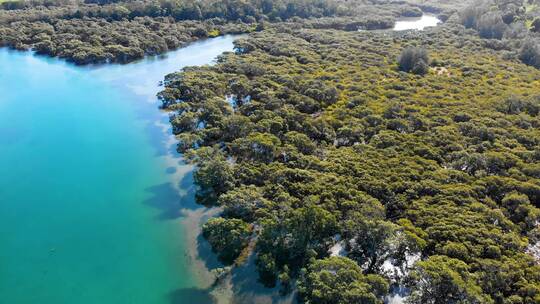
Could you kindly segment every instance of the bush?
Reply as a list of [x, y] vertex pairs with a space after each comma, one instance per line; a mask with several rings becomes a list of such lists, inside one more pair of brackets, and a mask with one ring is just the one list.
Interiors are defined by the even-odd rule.
[[480, 17], [477, 22], [476, 27], [479, 33], [480, 37], [488, 39], [502, 39], [503, 36], [507, 28], [507, 26], [504, 22], [500, 14], [496, 13], [489, 13], [491, 14], [486, 14]]
[[388, 291], [388, 283], [380, 276], [372, 274], [364, 275], [361, 268], [353, 261], [345, 257], [331, 257], [323, 260], [317, 260], [307, 268], [299, 283], [299, 293], [302, 300], [306, 303], [318, 304], [333, 303], [337, 304], [356, 303], [361, 303], [370, 304], [381, 303], [384, 296]]
[[522, 47], [520, 52], [519, 59], [524, 63], [528, 65], [536, 67], [536, 68], [540, 68], [540, 46], [538, 42], [533, 40], [529, 40], [524, 43]]
[[208, 221], [203, 227], [203, 235], [208, 241], [211, 244], [213, 251], [218, 253], [218, 257], [224, 264], [232, 264], [249, 242], [249, 238], [251, 233], [249, 225], [240, 219], [235, 219], [213, 218]]
[[423, 11], [420, 8], [416, 7], [408, 7], [402, 10], [401, 16], [406, 17], [420, 17], [423, 15]]
[[537, 18], [532, 22], [531, 27], [531, 31], [533, 32], [540, 33], [540, 18]]
[[475, 28], [479, 17], [484, 11], [485, 10], [477, 5], [472, 5], [462, 10], [459, 15], [461, 24], [465, 26], [467, 28]]
[[411, 72], [415, 74], [422, 75], [426, 74], [429, 70], [428, 61], [429, 63], [429, 56], [427, 50], [423, 48], [413, 47], [409, 47], [404, 49], [398, 59], [399, 65], [399, 70], [407, 72]]
[[488, 8], [480, 3], [476, 3], [464, 9], [460, 13], [460, 22], [467, 28], [473, 28], [477, 30], [482, 38], [491, 39], [501, 39], [508, 28], [507, 24], [504, 22], [503, 17], [500, 12], [488, 12]]
[[424, 60], [420, 60], [413, 66], [412, 73], [419, 75], [424, 75], [428, 73], [429, 69], [429, 65]]

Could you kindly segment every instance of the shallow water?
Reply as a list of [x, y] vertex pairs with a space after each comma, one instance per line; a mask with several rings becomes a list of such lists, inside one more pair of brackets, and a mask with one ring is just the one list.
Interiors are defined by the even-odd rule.
[[159, 90], [158, 83], [165, 74], [178, 70], [184, 66], [210, 63], [218, 54], [232, 49], [233, 37], [223, 37], [196, 43], [158, 59], [152, 58], [126, 65], [111, 65], [96, 67], [77, 67], [60, 60], [36, 56], [28, 52], [15, 52], [0, 48], [0, 303], [133, 303], [205, 303], [211, 300], [197, 289], [203, 284], [195, 274], [187, 243], [182, 210], [198, 208], [193, 203], [191, 174], [174, 151], [174, 142], [169, 134], [167, 116], [159, 111], [155, 95]]
[[427, 27], [437, 26], [442, 21], [435, 16], [431, 15], [424, 14], [424, 15], [418, 18], [414, 17], [415, 18], [405, 18], [397, 20], [393, 29], [393, 30], [397, 31], [410, 30], [422, 30]]

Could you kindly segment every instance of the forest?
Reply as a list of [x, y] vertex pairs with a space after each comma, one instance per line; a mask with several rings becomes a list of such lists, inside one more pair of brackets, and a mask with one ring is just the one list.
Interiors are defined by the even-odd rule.
[[290, 21], [276, 24], [235, 42], [235, 52], [222, 55], [214, 66], [190, 67], [166, 77], [165, 90], [159, 94], [165, 108], [171, 111], [171, 124], [187, 159], [198, 166], [194, 178], [199, 187], [198, 202], [223, 209], [220, 217], [208, 221], [202, 230], [224, 265], [242, 264], [246, 255], [255, 254], [260, 281], [269, 287], [279, 286], [284, 294], [298, 289], [299, 300], [305, 303], [382, 303], [389, 292], [405, 285], [408, 291], [407, 303], [540, 303], [540, 265], [530, 248], [540, 241], [540, 71], [536, 62], [525, 58], [539, 58], [535, 25], [538, 15], [537, 4], [486, 2], [464, 7], [449, 16], [444, 25], [421, 32], [362, 32], [310, 27]]
[[[406, 290], [406, 304], [529, 304], [540, 303], [540, 1], [536, 0], [429, 1], [355, 0], [212, 0], [186, 1], [34, 0], [1, 2], [0, 17], [0, 46], [59, 57], [78, 64], [123, 63], [173, 50], [195, 40], [233, 33], [249, 34], [235, 42], [235, 51], [222, 54], [213, 65], [189, 67], [166, 76], [159, 98], [168, 113], [179, 151], [195, 168], [196, 202], [220, 210], [219, 216], [206, 221], [202, 233], [223, 265], [239, 266], [254, 254], [259, 281], [267, 287], [278, 287], [282, 294], [297, 292], [299, 302], [309, 304], [383, 303], [395, 290]], [[445, 23], [422, 31], [388, 31], [400, 17], [420, 17], [424, 12], [437, 15]]]
[[174, 50], [198, 39], [228, 34], [247, 33], [262, 30], [267, 23], [275, 23], [290, 20], [307, 27], [332, 28], [354, 31], [360, 28], [371, 29], [391, 28], [395, 20], [398, 16], [417, 16], [423, 14], [419, 8], [406, 3], [398, 4], [374, 4], [366, 0], [341, 1], [331, 0], [283, 0], [279, 1], [263, 0], [236, 0], [224, 1], [202, 0], [181, 1], [171, 0], [149, 1], [95, 1], [91, 0], [81, 3], [64, 0], [22, 1], [17, 0], [0, 3], [0, 45], [21, 50], [31, 49], [40, 54], [62, 58], [78, 64], [125, 63], [149, 56], [162, 54], [170, 50]]

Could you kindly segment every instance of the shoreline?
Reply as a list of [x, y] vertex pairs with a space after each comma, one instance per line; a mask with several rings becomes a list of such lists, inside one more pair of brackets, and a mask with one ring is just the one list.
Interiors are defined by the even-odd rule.
[[[227, 35], [194, 41], [183, 47], [154, 58], [146, 58], [125, 64], [109, 64], [80, 66], [61, 58], [37, 54], [32, 51], [23, 51], [5, 47], [0, 47], [5, 53], [21, 54], [47, 63], [75, 69], [81, 69], [92, 78], [100, 78], [106, 74], [108, 78], [104, 80], [115, 86], [122, 86], [121, 90], [127, 90], [130, 97], [126, 102], [135, 104], [134, 108], [136, 112], [140, 112], [138, 103], [149, 103], [154, 112], [148, 113], [141, 112], [142, 117], [137, 118], [147, 125], [146, 136], [150, 139], [149, 147], [165, 152], [161, 155], [157, 156], [164, 165], [163, 170], [173, 170], [167, 173], [169, 182], [177, 193], [181, 200], [173, 201], [182, 207], [177, 210], [178, 218], [174, 220], [180, 230], [170, 232], [178, 237], [171, 241], [179, 243], [184, 242], [182, 251], [177, 258], [183, 259], [190, 270], [188, 275], [192, 278], [192, 284], [195, 289], [205, 291], [215, 299], [211, 303], [230, 303], [232, 299], [232, 294], [225, 295], [230, 289], [213, 286], [215, 282], [215, 275], [209, 265], [218, 266], [216, 257], [211, 251], [209, 244], [201, 244], [201, 228], [207, 218], [215, 216], [221, 211], [217, 208], [209, 208], [196, 204], [194, 197], [195, 185], [192, 178], [193, 166], [183, 162], [181, 154], [176, 151], [177, 140], [171, 132], [171, 126], [168, 121], [168, 113], [159, 109], [159, 100], [155, 97], [162, 87], [150, 77], [145, 78], [146, 83], [135, 83], [128, 77], [124, 80], [121, 74], [132, 71], [127, 67], [133, 67], [143, 64], [148, 60], [154, 64], [167, 66], [169, 71], [158, 71], [160, 81], [167, 74], [181, 70], [184, 66], [212, 64], [218, 56], [224, 52], [232, 50], [232, 45], [225, 47], [221, 41], [228, 43], [245, 35]], [[198, 59], [193, 61], [185, 62], [186, 50], [212, 40], [218, 42], [207, 45], [217, 51], [202, 60]], [[182, 58], [182, 62], [175, 61], [175, 57]], [[137, 89], [142, 85], [147, 86], [141, 90]], [[190, 53], [199, 54], [196, 49]], [[204, 249], [204, 256], [199, 255]], [[149, 107], [144, 105], [141, 109]]]

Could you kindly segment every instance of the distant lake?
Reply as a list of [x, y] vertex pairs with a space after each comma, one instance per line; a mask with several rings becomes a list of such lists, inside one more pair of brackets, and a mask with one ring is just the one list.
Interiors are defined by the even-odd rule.
[[36, 56], [29, 52], [15, 52], [0, 48], [0, 303], [10, 303], [147, 304], [207, 303], [209, 299], [199, 293], [200, 279], [194, 271], [185, 231], [183, 210], [198, 209], [193, 200], [193, 184], [189, 166], [183, 166], [170, 133], [167, 114], [160, 112], [155, 95], [160, 89], [157, 84], [167, 74], [188, 65], [200, 65], [209, 63], [222, 52], [232, 50], [234, 37], [229, 36], [198, 42], [160, 58], [150, 58], [127, 65], [109, 65], [94, 67], [77, 67], [60, 60]]
[[424, 30], [424, 28], [429, 27], [436, 26], [443, 22], [435, 16], [426, 14], [425, 14], [420, 17], [402, 18], [397, 20], [393, 29], [393, 30], [397, 31], [410, 30]]

